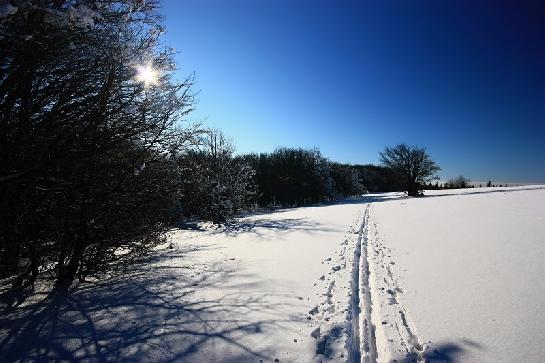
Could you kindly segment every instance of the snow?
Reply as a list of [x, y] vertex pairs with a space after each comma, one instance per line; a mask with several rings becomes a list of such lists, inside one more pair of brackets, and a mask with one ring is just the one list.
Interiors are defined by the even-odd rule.
[[[517, 187], [427, 191], [424, 198], [405, 198], [402, 193], [372, 194], [334, 204], [282, 210], [241, 217], [237, 223], [219, 227], [202, 223], [189, 224], [170, 233], [168, 242], [134, 265], [120, 265], [116, 272], [90, 284], [82, 284], [69, 296], [45, 297], [48, 288], [39, 285], [37, 294], [16, 307], [5, 309], [0, 317], [0, 361], [73, 360], [95, 361], [272, 362], [409, 362], [413, 361], [460, 362], [545, 361], [545, 296], [543, 280], [545, 269], [545, 186]], [[4, 301], [11, 295], [1, 294]]]
[[255, 361], [259, 358], [269, 361], [276, 359], [293, 362], [300, 361], [342, 360], [347, 356], [346, 339], [350, 335], [348, 324], [351, 271], [356, 243], [351, 243], [361, 223], [362, 200], [352, 200], [342, 204], [301, 208], [244, 218], [242, 225], [227, 229], [186, 232], [179, 232], [172, 238], [182, 244], [189, 239], [194, 244], [207, 246], [207, 252], [202, 257], [206, 264], [214, 263], [221, 266], [225, 260], [233, 270], [228, 279], [220, 286], [200, 286], [194, 297], [197, 301], [215, 299], [224, 294], [234, 294], [256, 302], [256, 309], [229, 311], [229, 326], [241, 321], [252, 322], [255, 331], [247, 332], [237, 338], [237, 344], [252, 348], [251, 352], [233, 346], [231, 342], [215, 341], [186, 357], [186, 361], [223, 361], [235, 353], [237, 361]]
[[101, 19], [101, 15], [97, 12], [94, 11], [84, 5], [80, 5], [76, 7], [72, 6], [68, 7], [68, 17], [70, 21], [80, 27], [85, 28], [90, 27], [94, 27], [95, 23], [94, 20], [97, 18]]
[[28, 302], [0, 318], [0, 361], [33, 360], [40, 358], [107, 360], [209, 362], [271, 362], [277, 359], [281, 362], [342, 361], [347, 357], [347, 339], [352, 336], [349, 325], [351, 277], [355, 248], [362, 220], [363, 200], [353, 199], [339, 204], [299, 208], [249, 216], [240, 220], [240, 224], [219, 228], [206, 224], [190, 225], [192, 229], [174, 231], [169, 241], [152, 256], [122, 272], [88, 285], [82, 284], [65, 303]]
[[[402, 352], [412, 351], [414, 357], [435, 361], [492, 362], [535, 362], [545, 360], [545, 349], [541, 343], [545, 340], [545, 296], [543, 281], [545, 273], [545, 187], [525, 186], [516, 188], [487, 188], [441, 191], [428, 191], [425, 198], [383, 200], [380, 195], [372, 205], [369, 240], [373, 250], [372, 264], [376, 270], [374, 310], [380, 310], [381, 320], [387, 323], [378, 325], [377, 343], [383, 361], [404, 357]], [[404, 326], [400, 315], [404, 315], [407, 322]], [[395, 312], [402, 308], [402, 314]]]

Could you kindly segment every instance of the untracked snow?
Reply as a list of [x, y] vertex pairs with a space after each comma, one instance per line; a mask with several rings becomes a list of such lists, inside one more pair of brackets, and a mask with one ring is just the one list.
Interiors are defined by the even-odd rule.
[[393, 195], [377, 195], [371, 206], [370, 229], [371, 256], [376, 273], [372, 278], [376, 286], [376, 298], [372, 308], [381, 309], [378, 325], [377, 340], [380, 361], [407, 361], [407, 351], [413, 361], [455, 362], [545, 362], [545, 213], [545, 188], [526, 186], [517, 188], [487, 188], [426, 192], [427, 198], [392, 199]]

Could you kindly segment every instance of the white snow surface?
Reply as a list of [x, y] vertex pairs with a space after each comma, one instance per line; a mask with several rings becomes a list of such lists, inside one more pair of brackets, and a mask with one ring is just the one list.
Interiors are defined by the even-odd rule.
[[337, 204], [291, 209], [241, 218], [238, 224], [221, 227], [200, 223], [190, 229], [173, 231], [167, 244], [141, 263], [128, 267], [125, 276], [118, 274], [95, 283], [79, 286], [65, 304], [28, 302], [0, 318], [0, 361], [76, 358], [89, 361], [188, 362], [309, 362], [346, 361], [352, 342], [350, 296], [354, 256], [365, 204], [363, 199], [352, 199]]
[[[49, 290], [42, 285], [37, 294], [16, 306], [0, 312], [0, 362], [39, 361], [225, 362], [545, 362], [545, 284], [545, 186], [428, 191], [423, 198], [407, 198], [401, 193], [378, 193], [334, 204], [282, 210], [243, 217], [234, 224], [218, 227], [206, 223], [192, 224], [171, 232], [168, 242], [138, 262], [90, 284], [82, 284], [70, 295], [43, 299]], [[18, 296], [2, 295], [2, 304], [20, 301]]]
[[[485, 188], [426, 192], [427, 198], [393, 199], [393, 194], [377, 195], [371, 209], [369, 227], [372, 231], [369, 236], [373, 263], [378, 274], [373, 280], [378, 288], [373, 308], [381, 311], [381, 323], [377, 325], [377, 345], [379, 352], [379, 361], [406, 360], [406, 351], [412, 351], [413, 360], [447, 362], [545, 362], [545, 289], [545, 188], [541, 186], [524, 186], [516, 188]], [[409, 329], [404, 328], [400, 315], [404, 315]], [[402, 308], [402, 314], [398, 313], [391, 306]], [[402, 343], [412, 338], [412, 342]]]

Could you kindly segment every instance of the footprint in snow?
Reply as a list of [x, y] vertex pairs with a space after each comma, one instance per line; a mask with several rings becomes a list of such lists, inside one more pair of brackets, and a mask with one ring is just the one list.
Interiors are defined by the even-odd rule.
[[318, 327], [314, 329], [311, 333], [311, 337], [316, 338], [314, 339], [318, 339], [321, 335], [320, 332], [320, 328], [318, 325]]

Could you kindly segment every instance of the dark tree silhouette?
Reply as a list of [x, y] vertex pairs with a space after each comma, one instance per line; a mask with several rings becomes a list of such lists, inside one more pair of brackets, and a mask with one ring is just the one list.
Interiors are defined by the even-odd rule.
[[448, 182], [451, 188], [469, 188], [470, 186], [470, 180], [467, 178], [463, 176], [460, 176], [449, 180]]
[[384, 192], [401, 191], [403, 188], [398, 176], [389, 168], [383, 166], [371, 165], [354, 165], [350, 167], [357, 171], [360, 180], [367, 191], [374, 192]]
[[394, 147], [386, 147], [384, 151], [380, 153], [380, 160], [384, 166], [393, 170], [399, 177], [401, 182], [409, 196], [416, 196], [421, 194], [422, 185], [431, 180], [439, 178], [436, 173], [441, 169], [430, 157], [424, 148], [409, 146], [405, 144], [400, 144]]
[[81, 279], [90, 271], [105, 267], [116, 249], [139, 250], [156, 242], [169, 222], [169, 214], [177, 189], [170, 154], [190, 143], [192, 131], [179, 125], [194, 103], [190, 92], [191, 78], [180, 84], [171, 80], [174, 64], [171, 50], [159, 46], [159, 35], [162, 31], [161, 19], [156, 10], [158, 1], [116, 0], [95, 0], [64, 1], [15, 1], [16, 10], [0, 18], [0, 163], [0, 274], [7, 276], [18, 274], [14, 286], [32, 285], [40, 269], [46, 269], [56, 275], [58, 286], [68, 286], [78, 274]]
[[[260, 193], [259, 204], [264, 206], [275, 205], [292, 206], [301, 205], [335, 199], [338, 194], [335, 188], [335, 183], [332, 173], [341, 179], [340, 173], [332, 172], [332, 164], [316, 149], [311, 150], [288, 148], [279, 148], [271, 153], [249, 154], [242, 157], [256, 171], [255, 180]], [[351, 186], [355, 185], [350, 181]]]
[[364, 188], [362, 184], [357, 170], [350, 165], [341, 164], [337, 163], [331, 163], [331, 169], [330, 174], [333, 180], [334, 184], [335, 192], [337, 195], [337, 197], [348, 197], [361, 194], [364, 192]]

